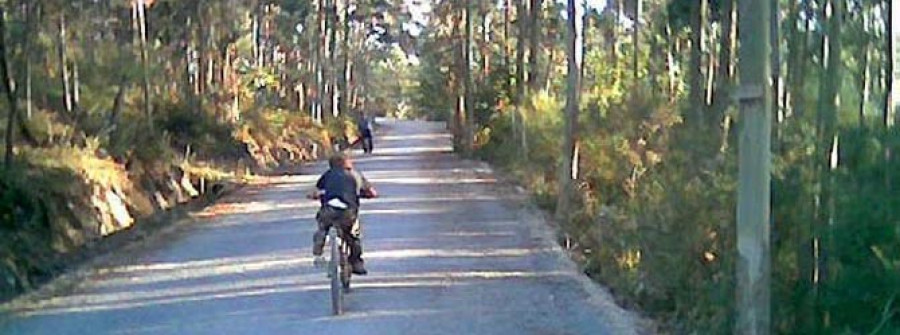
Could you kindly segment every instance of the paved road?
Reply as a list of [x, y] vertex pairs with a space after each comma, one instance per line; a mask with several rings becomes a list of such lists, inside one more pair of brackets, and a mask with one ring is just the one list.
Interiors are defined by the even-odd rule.
[[[0, 307], [6, 315], [0, 323], [1, 334], [632, 334], [636, 318], [613, 304], [607, 296], [577, 272], [552, 240], [550, 230], [524, 204], [524, 199], [508, 187], [498, 184], [487, 165], [457, 159], [450, 151], [450, 138], [437, 123], [384, 121], [384, 130], [376, 142], [376, 155], [357, 158], [357, 165], [378, 188], [383, 197], [363, 203], [365, 255], [371, 275], [354, 278], [355, 291], [346, 298], [347, 315], [331, 317], [325, 273], [313, 267], [309, 256], [316, 204], [302, 198], [314, 182], [314, 175], [276, 177], [237, 192], [218, 205], [196, 215], [195, 219], [143, 244], [100, 261], [30, 297]], [[309, 172], [322, 172], [324, 166], [315, 166]]]

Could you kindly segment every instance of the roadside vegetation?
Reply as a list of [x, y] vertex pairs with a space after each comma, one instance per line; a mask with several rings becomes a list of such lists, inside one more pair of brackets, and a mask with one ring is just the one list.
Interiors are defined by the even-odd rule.
[[[734, 332], [739, 310], [735, 296], [738, 253], [736, 223], [739, 130], [743, 121], [737, 106], [739, 1], [607, 1], [601, 9], [581, 2], [529, 1], [486, 2], [437, 1], [421, 38], [420, 65], [416, 68], [413, 100], [418, 113], [451, 122], [461, 154], [484, 159], [512, 174], [533, 192], [538, 203], [555, 213], [565, 233], [562, 242], [582, 259], [586, 273], [611, 288], [619, 299], [663, 321], [667, 330], [677, 334], [721, 334]], [[769, 95], [772, 99], [770, 260], [771, 332], [782, 334], [891, 334], [900, 332], [900, 193], [897, 116], [895, 52], [888, 40], [898, 33], [890, 20], [892, 1], [771, 1], [772, 15], [766, 22], [775, 33], [761, 35], [772, 47]], [[568, 24], [577, 28], [579, 38], [569, 51]], [[574, 63], [578, 80], [570, 82]], [[566, 10], [577, 11], [568, 23]], [[564, 112], [573, 100], [575, 113]], [[572, 184], [568, 193], [560, 179]]]

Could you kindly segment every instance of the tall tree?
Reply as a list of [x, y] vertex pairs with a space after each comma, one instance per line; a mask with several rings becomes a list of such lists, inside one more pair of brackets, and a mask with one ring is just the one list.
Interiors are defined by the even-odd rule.
[[527, 3], [529, 1], [517, 1], [516, 19], [517, 23], [516, 62], [514, 102], [516, 106], [514, 114], [518, 122], [514, 122], [514, 128], [518, 129], [517, 134], [520, 154], [527, 155], [527, 135], [524, 116], [524, 105], [528, 89], [527, 83], [528, 73], [526, 70], [526, 38], [528, 30], [530, 26], [530, 18]]
[[722, 116], [730, 103], [731, 99], [728, 95], [732, 92], [731, 88], [734, 84], [734, 68], [736, 32], [736, 11], [735, 0], [724, 0], [720, 2], [719, 14], [721, 25], [721, 31], [720, 42], [718, 50], [718, 58], [716, 62], [717, 82], [715, 93], [713, 99], [713, 103], [716, 107], [714, 113], [717, 119]]
[[68, 117], [72, 117], [74, 112], [74, 100], [72, 92], [71, 73], [69, 69], [68, 46], [68, 39], [66, 17], [66, 12], [62, 11], [59, 15], [58, 22], [58, 41], [57, 41], [60, 78], [63, 91], [63, 104]]
[[864, 33], [862, 51], [863, 55], [863, 59], [860, 63], [858, 71], [860, 78], [860, 87], [858, 121], [860, 127], [866, 127], [865, 117], [865, 113], [871, 94], [871, 77], [872, 41], [870, 33], [870, 17], [869, 12], [865, 11], [861, 14], [863, 23], [863, 31]]
[[321, 123], [323, 119], [323, 114], [326, 109], [325, 107], [327, 84], [326, 79], [327, 73], [326, 68], [328, 61], [328, 22], [327, 18], [328, 8], [328, 0], [317, 0], [316, 5], [316, 11], [317, 15], [316, 24], [316, 37], [315, 68], [316, 86], [314, 104], [313, 117], [317, 122]]
[[773, 85], [773, 98], [772, 103], [774, 113], [778, 123], [783, 122], [784, 118], [784, 111], [781, 105], [781, 101], [780, 96], [782, 88], [781, 61], [781, 45], [779, 0], [768, 0], [771, 2], [770, 7], [770, 16], [769, 20], [770, 28], [770, 42], [772, 47], [771, 58], [771, 78]]
[[[830, 0], [825, 5], [826, 34], [823, 35], [823, 52], [825, 65], [819, 95], [817, 121], [817, 179], [820, 184], [815, 229], [815, 238], [819, 247], [817, 253], [816, 282], [827, 282], [830, 278], [831, 253], [833, 249], [832, 229], [835, 219], [834, 199], [835, 195], [834, 177], [833, 173], [839, 164], [837, 123], [840, 104], [840, 92], [842, 77], [842, 40], [841, 35], [844, 16], [843, 12], [844, 0]], [[824, 311], [818, 311], [816, 319], [824, 321], [816, 323], [820, 325], [825, 321]], [[817, 290], [817, 300], [821, 300], [822, 290]], [[817, 309], [821, 308], [817, 303]]]
[[640, 61], [640, 36], [642, 28], [642, 18], [643, 0], [635, 0], [634, 5], [633, 28], [632, 32], [633, 42], [633, 70], [632, 68], [633, 78], [638, 79], [641, 66]]
[[6, 10], [0, 5], [0, 75], [7, 100], [9, 110], [7, 114], [7, 118], [5, 138], [5, 145], [4, 162], [6, 169], [9, 169], [13, 160], [14, 126], [18, 112], [17, 100], [15, 94], [13, 81], [9, 69], [9, 62], [7, 52], [7, 47], [6, 36], [7, 32], [6, 23]]
[[702, 60], [705, 49], [704, 43], [707, 41], [706, 33], [708, 16], [708, 0], [697, 0], [691, 2], [691, 50], [688, 74], [690, 81], [690, 95], [689, 100], [693, 110], [686, 119], [696, 126], [702, 126], [706, 110], [705, 106], [704, 91], [705, 93], [703, 64]]
[[463, 62], [464, 62], [463, 70], [464, 78], [464, 104], [465, 112], [463, 130], [464, 139], [463, 140], [463, 154], [467, 157], [471, 157], [474, 149], [474, 84], [472, 73], [473, 49], [473, 16], [475, 12], [473, 4], [473, 0], [466, 0], [464, 9], [465, 23], [465, 34]]
[[900, 49], [900, 15], [900, 0], [888, 0], [888, 19], [884, 20], [885, 24], [885, 31], [888, 37], [887, 41], [888, 51], [887, 71], [889, 75], [887, 83], [888, 87], [886, 96], [887, 100], [883, 118], [883, 124], [889, 127], [893, 126], [895, 117], [900, 107]]
[[143, 95], [143, 108], [149, 130], [153, 131], [154, 127], [152, 108], [152, 98], [150, 90], [150, 65], [148, 45], [147, 22], [146, 17], [147, 5], [146, 0], [135, 0], [134, 5], [136, 32], [138, 36], [139, 55], [141, 67], [141, 75], [143, 79], [142, 89]]
[[530, 12], [528, 26], [529, 30], [528, 61], [528, 86], [530, 91], [534, 92], [540, 89], [541, 84], [539, 70], [539, 59], [541, 52], [542, 31], [541, 29], [545, 24], [543, 18], [543, 0], [526, 0], [530, 1], [529, 8]]

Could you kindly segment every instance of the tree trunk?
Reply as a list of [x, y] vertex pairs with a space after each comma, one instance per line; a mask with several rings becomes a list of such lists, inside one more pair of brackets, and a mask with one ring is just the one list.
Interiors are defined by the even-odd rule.
[[687, 114], [687, 123], [702, 127], [705, 111], [704, 90], [704, 77], [702, 65], [703, 52], [705, 49], [703, 45], [706, 39], [705, 33], [708, 7], [708, 0], [700, 0], [696, 1], [692, 1], [691, 14], [691, 53], [688, 74], [690, 80], [689, 103], [695, 109]]
[[33, 116], [33, 84], [32, 67], [33, 67], [30, 55], [26, 58], [24, 71], [25, 73], [25, 93], [26, 115], [26, 119], [30, 120]]
[[490, 50], [491, 36], [491, 10], [483, 10], [481, 13], [481, 42], [475, 44], [479, 46], [479, 51], [481, 58], [481, 72], [479, 80], [481, 82], [488, 82], [491, 70], [491, 65], [490, 60], [492, 51]]
[[530, 71], [528, 78], [528, 86], [530, 91], [534, 92], [540, 89], [541, 84], [540, 80], [541, 76], [538, 72], [539, 66], [539, 55], [541, 51], [542, 32], [541, 27], [543, 19], [543, 0], [530, 0], [529, 43], [529, 53], [528, 68]]
[[790, 116], [795, 113], [796, 95], [799, 90], [795, 87], [797, 79], [797, 71], [796, 67], [800, 66], [799, 62], [802, 61], [798, 53], [800, 52], [800, 41], [798, 27], [797, 27], [800, 14], [800, 9], [799, 2], [791, 1], [789, 6], [785, 20], [786, 20], [784, 35], [787, 44], [786, 59], [786, 85], [784, 94], [785, 98], [785, 102], [782, 107], [786, 109], [786, 116]]
[[26, 19], [24, 36], [25, 41], [24, 48], [24, 66], [25, 99], [26, 119], [29, 120], [33, 117], [33, 78], [32, 74], [34, 53], [34, 39], [32, 34], [37, 31], [37, 14], [41, 9], [40, 4], [33, 4], [29, 2], [24, 2]]
[[718, 50], [718, 59], [716, 62], [717, 84], [715, 93], [713, 97], [714, 113], [717, 120], [721, 120], [724, 115], [726, 108], [730, 105], [732, 88], [734, 84], [734, 67], [736, 32], [736, 11], [735, 0], [723, 0], [720, 7], [721, 27], [722, 34]]
[[[808, 9], [809, 4], [805, 1], [791, 2], [787, 18], [786, 31], [788, 46], [787, 93], [791, 105], [784, 105], [790, 111], [789, 118], [803, 123], [802, 115], [806, 112], [807, 101], [804, 88], [805, 76], [805, 69], [809, 63], [807, 33], [800, 31], [799, 26], [807, 26]], [[809, 205], [803, 214], [808, 218], [797, 226], [796, 238], [792, 241], [796, 245], [795, 252], [797, 261], [796, 282], [795, 289], [800, 297], [793, 306], [798, 312], [795, 319], [799, 329], [812, 329], [814, 303], [812, 294], [815, 283], [815, 253], [813, 239], [813, 199], [815, 195], [810, 192], [806, 192]], [[780, 150], [783, 146], [783, 141], [779, 141], [776, 147]]]
[[197, 65], [196, 82], [195, 82], [197, 98], [197, 110], [199, 114], [204, 112], [207, 91], [206, 86], [206, 71], [204, 71], [207, 62], [209, 45], [208, 46], [209, 36], [209, 30], [207, 26], [207, 21], [206, 14], [204, 10], [206, 0], [201, 0], [197, 8], [197, 26], [199, 38], [200, 39], [197, 43], [198, 49], [197, 55], [198, 55]]
[[322, 123], [325, 109], [326, 91], [326, 71], [325, 69], [327, 61], [326, 55], [327, 41], [327, 31], [328, 27], [326, 17], [327, 0], [317, 0], [317, 26], [316, 57], [316, 89], [313, 116], [317, 123]]
[[648, 67], [647, 71], [649, 78], [650, 87], [654, 97], [656, 97], [663, 92], [660, 80], [660, 58], [656, 55], [662, 55], [666, 54], [666, 51], [660, 47], [659, 38], [664, 35], [665, 31], [658, 31], [660, 25], [654, 24], [655, 16], [651, 13], [647, 21], [647, 25], [646, 30], [651, 32], [648, 37], [649, 49], [648, 54], [653, 56], [648, 57]]
[[[590, 50], [589, 48], [588, 37], [590, 34], [591, 17], [589, 14], [590, 8], [590, 4], [587, 0], [583, 0], [581, 6], [584, 14], [581, 18], [581, 27], [582, 33], [580, 46], [582, 54], [582, 58], [586, 55], [588, 55]], [[584, 81], [585, 75], [588, 70], [587, 67], [587, 62], [581, 62], [581, 64], [579, 77]], [[550, 73], [552, 67], [553, 61], [552, 59], [548, 61], [549, 64], [547, 72]], [[550, 85], [550, 77], [549, 74], [546, 86], [549, 91]], [[583, 81], [581, 85], [585, 85]]]
[[81, 99], [80, 101], [81, 84], [79, 67], [77, 62], [73, 61], [72, 64], [72, 83], [71, 87], [73, 112], [74, 112], [76, 120], [80, 120], [82, 116], [80, 105]]
[[900, 85], [897, 84], [900, 79], [900, 56], [899, 57], [900, 39], [900, 15], [900, 0], [888, 0], [888, 18], [885, 22], [885, 31], [888, 36], [887, 42], [888, 58], [887, 64], [888, 82], [888, 87], [886, 96], [887, 100], [883, 117], [883, 124], [887, 127], [892, 127], [894, 123], [896, 114], [900, 105]]
[[[817, 179], [820, 184], [819, 193], [819, 203], [814, 230], [814, 237], [818, 243], [818, 248], [816, 264], [818, 277], [815, 282], [820, 284], [828, 282], [830, 271], [830, 252], [833, 248], [832, 233], [831, 229], [836, 214], [834, 210], [834, 175], [833, 170], [837, 168], [837, 123], [839, 104], [839, 95], [842, 80], [841, 57], [842, 44], [841, 35], [841, 27], [843, 23], [843, 0], [829, 0], [825, 9], [826, 25], [827, 29], [823, 39], [825, 62], [825, 67], [819, 95], [817, 125]], [[821, 327], [827, 317], [824, 310], [819, 303], [822, 299], [822, 290], [816, 290], [816, 313], [815, 326]], [[817, 329], [819, 333], [825, 329]]]
[[861, 79], [861, 88], [859, 106], [858, 123], [860, 127], [866, 127], [865, 116], [868, 100], [870, 99], [871, 89], [871, 39], [868, 34], [868, 19], [867, 15], [863, 14], [864, 25], [866, 26], [865, 32], [867, 32], [864, 43], [863, 60], [860, 66]]
[[[512, 89], [513, 91], [512, 83], [513, 83], [510, 71], [512, 67], [511, 55], [512, 53], [510, 40], [511, 36], [512, 5], [512, 0], [505, 0], [504, 4], [503, 23], [503, 62], [505, 74], [505, 87], [504, 91], [507, 92], [508, 96], [512, 96]], [[514, 118], [512, 122], [516, 122]]]
[[118, 86], [117, 92], [115, 97], [113, 103], [111, 111], [109, 118], [107, 122], [107, 128], [111, 129], [117, 125], [119, 116], [121, 113], [122, 108], [124, 104], [124, 97], [129, 85], [127, 77], [123, 75]]
[[677, 39], [673, 34], [669, 23], [666, 23], [666, 39], [668, 43], [666, 55], [667, 73], [668, 75], [669, 101], [674, 102], [677, 96], [677, 91], [678, 79], [677, 75], [678, 71], [674, 56]]
[[517, 35], [516, 58], [516, 72], [515, 76], [516, 88], [515, 97], [516, 111], [514, 115], [518, 121], [514, 120], [513, 127], [519, 129], [517, 134], [519, 144], [518, 148], [519, 152], [522, 157], [527, 157], [528, 152], [527, 139], [527, 129], [524, 116], [524, 108], [527, 91], [527, 78], [528, 74], [526, 70], [526, 41], [527, 31], [529, 24], [529, 17], [527, 7], [527, 1], [522, 0], [517, 2]]
[[771, 158], [770, 146], [771, 130], [771, 112], [770, 59], [771, 46], [768, 42], [770, 25], [768, 24], [771, 1], [739, 1], [740, 48], [741, 86], [738, 95], [740, 102], [742, 125], [739, 147], [739, 176], [737, 218], [737, 248], [738, 254], [736, 278], [737, 287], [736, 302], [737, 321], [734, 330], [734, 334], [771, 334], [770, 287], [770, 180]]
[[329, 108], [333, 117], [338, 117], [340, 114], [338, 103], [337, 85], [338, 75], [335, 70], [337, 67], [337, 55], [336, 51], [337, 41], [337, 30], [338, 24], [337, 7], [336, 0], [331, 0], [328, 9], [328, 43], [327, 54], [328, 64], [327, 89], [329, 100]]
[[[900, 39], [900, 33], [897, 29], [900, 25], [900, 0], [890, 0], [886, 2], [887, 19], [885, 20], [885, 31], [888, 37], [887, 45], [886, 79], [886, 100], [882, 123], [886, 129], [893, 126], [895, 113], [900, 102], [895, 97], [897, 96], [896, 92], [900, 87], [897, 86], [897, 80], [900, 76], [897, 72], [900, 68], [897, 64], [898, 58], [898, 39]], [[892, 185], [893, 173], [889, 167], [892, 159], [892, 150], [889, 146], [885, 146], [883, 153], [883, 165], [886, 172], [884, 178], [884, 184], [889, 193], [893, 189]]]
[[[712, 30], [710, 30], [708, 37], [708, 43], [706, 55], [706, 65], [704, 99], [705, 106], [710, 106], [716, 89], [714, 86], [715, 82], [715, 71], [716, 51], [715, 49], [716, 45], [711, 41], [714, 39]], [[711, 129], [715, 129], [718, 125], [717, 119], [718, 119], [717, 115], [708, 111], [704, 116]]]
[[464, 148], [463, 152], [465, 157], [472, 157], [474, 149], [474, 91], [471, 65], [473, 58], [473, 15], [474, 13], [472, 0], [466, 0], [465, 5], [465, 27], [464, 60], [464, 81], [465, 109], [464, 138], [463, 142]]
[[139, 50], [142, 69], [142, 75], [143, 83], [142, 87], [143, 99], [143, 110], [147, 119], [148, 129], [154, 131], [154, 126], [152, 110], [152, 104], [150, 90], [150, 77], [149, 59], [147, 41], [146, 0], [138, 0], [135, 2], [139, 35]]
[[[452, 49], [455, 54], [454, 61], [454, 74], [453, 83], [456, 95], [456, 105], [453, 126], [453, 137], [454, 151], [464, 153], [465, 147], [464, 139], [465, 135], [464, 125], [465, 121], [466, 94], [465, 93], [466, 79], [465, 68], [468, 64], [465, 64], [465, 49], [466, 43], [463, 39], [465, 38], [465, 8], [454, 8], [455, 12], [454, 14], [453, 31], [451, 35], [456, 42]], [[468, 6], [467, 2], [462, 6]], [[453, 5], [459, 6], [459, 3]]]
[[[772, 69], [771, 78], [773, 85], [773, 112], [776, 116], [776, 120], [779, 124], [783, 122], [785, 117], [784, 110], [781, 105], [782, 82], [781, 69], [781, 49], [780, 22], [779, 0], [771, 0], [770, 9], [770, 42], [772, 46], [771, 58], [771, 65]], [[780, 127], [775, 130], [779, 135], [775, 137], [780, 139]]]
[[562, 153], [558, 173], [558, 185], [559, 191], [555, 216], [564, 222], [570, 218], [574, 188], [574, 179], [578, 177], [572, 174], [577, 163], [573, 161], [576, 157], [576, 142], [578, 123], [579, 93], [580, 95], [579, 65], [577, 61], [577, 37], [578, 33], [576, 29], [577, 12], [575, 0], [567, 0], [567, 20], [566, 49], [568, 69], [567, 74], [566, 102], [563, 132]]
[[18, 112], [17, 100], [15, 96], [13, 81], [9, 71], [9, 62], [7, 56], [6, 33], [6, 9], [0, 6], [0, 68], [3, 87], [6, 94], [9, 109], [7, 119], [5, 138], [5, 148], [4, 163], [7, 170], [11, 167], [14, 155], [13, 149], [14, 143], [14, 126]]
[[264, 4], [261, 0], [256, 0], [254, 5], [252, 25], [253, 41], [253, 50], [254, 62], [257, 67], [264, 67], [264, 52], [265, 54], [263, 43], [263, 26]]
[[619, 41], [621, 26], [623, 20], [624, 14], [624, 0], [616, 0], [615, 5], [615, 20], [611, 34], [611, 38], [610, 38], [612, 46], [611, 47], [610, 60], [612, 68], [616, 68], [618, 65], [620, 51], [619, 48]]
[[58, 22], [58, 53], [60, 77], [63, 90], [63, 105], [68, 116], [71, 117], [74, 109], [74, 103], [72, 95], [72, 90], [70, 82], [70, 74], [68, 66], [67, 29], [65, 14], [64, 12], [60, 14]]
[[352, 73], [352, 65], [350, 59], [350, 45], [351, 24], [350, 15], [350, 0], [345, 0], [343, 4], [343, 25], [342, 48], [343, 52], [342, 57], [342, 71], [339, 83], [339, 89], [340, 93], [338, 110], [348, 116], [348, 106], [350, 95], [350, 84]]
[[633, 78], [637, 79], [639, 78], [640, 62], [640, 39], [641, 23], [643, 0], [635, 0], [634, 18], [633, 37]]

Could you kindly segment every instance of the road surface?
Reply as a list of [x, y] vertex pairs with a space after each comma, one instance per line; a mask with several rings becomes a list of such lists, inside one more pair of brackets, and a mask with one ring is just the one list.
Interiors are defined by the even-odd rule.
[[450, 151], [451, 140], [440, 123], [386, 120], [376, 143], [375, 155], [357, 157], [357, 165], [377, 187], [382, 197], [364, 202], [362, 210], [365, 255], [370, 275], [353, 277], [354, 290], [346, 299], [346, 315], [331, 317], [327, 282], [323, 270], [313, 267], [310, 253], [316, 203], [303, 198], [324, 165], [309, 166], [308, 174], [267, 178], [264, 183], [244, 188], [194, 218], [138, 245], [99, 260], [33, 294], [0, 307], [0, 334], [581, 334], [635, 334], [637, 318], [615, 305], [606, 294], [580, 274], [553, 241], [551, 229], [527, 205], [524, 196], [497, 182], [487, 164], [457, 159]]

